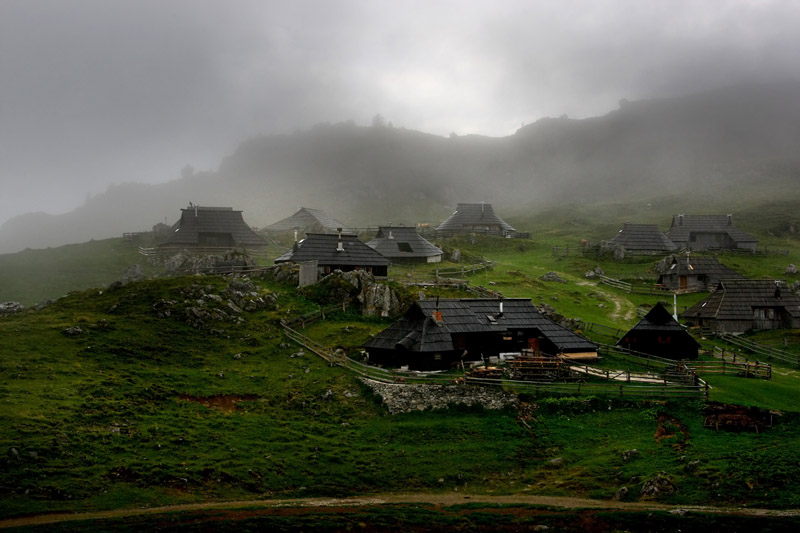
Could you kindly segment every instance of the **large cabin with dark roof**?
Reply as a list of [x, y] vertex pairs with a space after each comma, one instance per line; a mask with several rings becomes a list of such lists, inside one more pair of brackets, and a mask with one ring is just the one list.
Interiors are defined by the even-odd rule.
[[177, 253], [184, 250], [195, 253], [222, 253], [235, 248], [242, 248], [251, 253], [263, 252], [266, 248], [267, 242], [264, 238], [255, 233], [243, 220], [242, 211], [234, 210], [230, 207], [209, 207], [190, 205], [187, 209], [181, 209], [181, 218], [171, 227], [167, 238], [156, 247], [159, 253]]
[[375, 238], [365, 243], [395, 263], [436, 263], [442, 260], [443, 251], [419, 235], [414, 227], [401, 227], [381, 226]]
[[336, 234], [318, 234], [312, 233], [307, 235], [305, 239], [295, 244], [292, 249], [275, 259], [276, 264], [289, 262], [296, 263], [316, 262], [319, 274], [328, 275], [335, 270], [347, 271], [362, 270], [369, 272], [378, 277], [384, 277], [388, 275], [388, 268], [390, 261], [385, 257], [359, 240], [356, 235], [340, 233]]
[[517, 231], [495, 214], [491, 204], [483, 203], [459, 203], [455, 212], [436, 228], [437, 234], [447, 236], [471, 233], [504, 236], [513, 236]]
[[646, 224], [639, 224], [625, 223], [622, 228], [608, 243], [613, 246], [622, 246], [628, 252], [636, 254], [666, 254], [678, 249], [677, 245], [667, 238], [665, 234], [660, 231], [656, 225]]
[[755, 251], [757, 247], [757, 239], [734, 226], [732, 215], [681, 215], [673, 215], [672, 225], [666, 234], [668, 238], [680, 247], [689, 250], [724, 250], [741, 249]]
[[364, 345], [371, 363], [391, 367], [407, 366], [413, 370], [442, 370], [467, 361], [484, 361], [501, 353], [519, 352], [524, 349], [534, 349], [543, 353], [577, 359], [592, 359], [597, 357], [597, 348], [594, 343], [544, 317], [528, 299], [487, 299], [466, 298], [417, 301], [401, 319], [376, 335]]
[[790, 292], [785, 282], [768, 280], [721, 280], [714, 292], [684, 312], [681, 316], [690, 324], [711, 329], [714, 333], [742, 333], [752, 330], [762, 330], [792, 328], [800, 328], [800, 299]]
[[622, 336], [617, 343], [618, 346], [631, 350], [659, 357], [677, 360], [692, 360], [697, 359], [700, 345], [669, 313], [661, 304], [657, 303], [634, 327]]

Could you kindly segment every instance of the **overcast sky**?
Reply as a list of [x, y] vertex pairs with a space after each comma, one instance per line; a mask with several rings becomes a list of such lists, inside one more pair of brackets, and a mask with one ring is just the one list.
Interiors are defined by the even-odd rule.
[[618, 101], [672, 96], [750, 80], [800, 78], [800, 1], [668, 0], [414, 0], [0, 0], [0, 223], [17, 214], [33, 211], [60, 213], [73, 209], [111, 184], [131, 181], [156, 183], [178, 178], [186, 163], [198, 170], [212, 170], [243, 140], [261, 133], [289, 133], [321, 122], [353, 121], [366, 126], [377, 113], [395, 125], [441, 135], [458, 134], [510, 135], [523, 124], [548, 116], [590, 117], [616, 109]]

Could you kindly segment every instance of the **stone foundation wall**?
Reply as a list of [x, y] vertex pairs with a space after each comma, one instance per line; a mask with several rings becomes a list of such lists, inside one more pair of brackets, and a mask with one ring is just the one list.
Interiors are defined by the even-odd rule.
[[369, 386], [382, 400], [391, 414], [405, 413], [417, 410], [436, 409], [446, 409], [450, 404], [468, 405], [466, 406], [480, 405], [487, 409], [495, 410], [517, 405], [517, 398], [515, 394], [495, 388], [461, 384], [443, 385], [419, 384], [388, 384], [362, 378], [362, 382]]

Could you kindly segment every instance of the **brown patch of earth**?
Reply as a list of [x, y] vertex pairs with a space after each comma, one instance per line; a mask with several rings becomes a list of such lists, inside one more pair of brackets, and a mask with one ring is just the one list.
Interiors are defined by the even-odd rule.
[[253, 401], [259, 399], [259, 396], [254, 394], [238, 395], [224, 395], [202, 396], [195, 396], [187, 394], [180, 395], [181, 400], [202, 404], [210, 408], [214, 408], [230, 412], [239, 409], [238, 403], [242, 401]]
[[656, 431], [654, 437], [657, 442], [668, 441], [671, 439], [676, 439], [670, 442], [671, 446], [678, 450], [682, 450], [688, 441], [690, 434], [688, 430], [679, 420], [664, 413], [659, 413], [657, 423]]

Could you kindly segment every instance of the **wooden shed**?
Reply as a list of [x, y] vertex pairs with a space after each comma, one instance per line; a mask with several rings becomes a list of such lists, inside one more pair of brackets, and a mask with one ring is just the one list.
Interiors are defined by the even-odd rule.
[[739, 280], [721, 280], [714, 291], [704, 299], [685, 311], [681, 316], [690, 324], [707, 328], [717, 333], [742, 333], [747, 331], [789, 328], [800, 328], [800, 299], [790, 292], [784, 281], [741, 279]]
[[636, 325], [619, 339], [616, 345], [632, 350], [664, 358], [679, 360], [692, 360], [697, 359], [700, 345], [669, 313], [661, 304], [657, 303]]
[[472, 233], [503, 236], [513, 236], [517, 231], [495, 214], [491, 204], [485, 203], [459, 203], [455, 212], [436, 228], [437, 234], [446, 236]]
[[408, 366], [411, 370], [443, 370], [466, 361], [485, 361], [502, 353], [518, 353], [524, 349], [533, 349], [549, 354], [588, 359], [597, 357], [597, 347], [592, 342], [544, 317], [528, 299], [466, 299], [417, 300], [402, 319], [376, 335], [364, 345], [371, 363], [392, 367]]
[[689, 250], [725, 250], [740, 249], [756, 251], [758, 240], [735, 227], [732, 215], [685, 215], [681, 214], [673, 216], [671, 227], [666, 234], [668, 238], [681, 248]]
[[203, 253], [214, 254], [223, 253], [234, 248], [242, 248], [249, 252], [254, 253], [262, 252], [266, 249], [267, 241], [252, 230], [243, 220], [242, 211], [235, 210], [231, 207], [209, 207], [190, 205], [187, 209], [181, 209], [181, 218], [171, 227], [166, 240], [156, 246], [159, 253], [175, 253], [185, 250], [195, 253]]
[[381, 226], [375, 238], [365, 243], [393, 262], [402, 263], [436, 263], [442, 260], [443, 251], [425, 239], [417, 233], [416, 229], [411, 227]]

